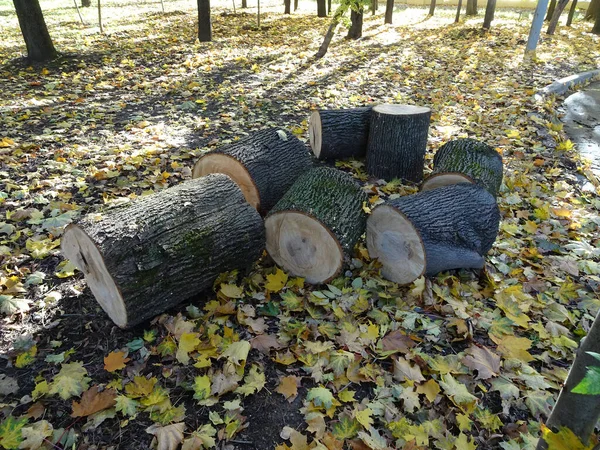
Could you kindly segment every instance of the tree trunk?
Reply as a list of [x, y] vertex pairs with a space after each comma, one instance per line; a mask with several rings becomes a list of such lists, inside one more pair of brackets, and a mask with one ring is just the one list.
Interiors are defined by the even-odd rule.
[[81, 6], [84, 7], [90, 7], [91, 5], [91, 0], [81, 0]]
[[477, 0], [467, 0], [466, 15], [469, 16], [474, 16], [478, 14], [477, 5]]
[[483, 256], [490, 250], [496, 238], [499, 227], [500, 213], [494, 197], [482, 187], [471, 184], [456, 184], [391, 200], [375, 208], [367, 221], [366, 241], [370, 257], [377, 258], [382, 265], [381, 273], [387, 279], [402, 284], [410, 283], [422, 275], [432, 276], [440, 272], [452, 269], [482, 269], [485, 263]]
[[247, 9], [247, 0], [242, 0], [242, 4], [241, 8], [245, 9], [246, 7]]
[[335, 12], [330, 25], [327, 31], [323, 41], [319, 49], [315, 55], [315, 58], [318, 59], [322, 58], [327, 52], [327, 51], [336, 29], [341, 19], [349, 7], [346, 3], [342, 2]]
[[294, 0], [294, 11], [298, 11], [297, 10], [299, 6], [299, 0]]
[[385, 17], [385, 21], [384, 23], [388, 24], [392, 24], [393, 22], [393, 18], [394, 0], [387, 0], [386, 3]]
[[[567, 427], [586, 445], [600, 417], [600, 395], [577, 394], [572, 391], [586, 375], [587, 367], [598, 366], [598, 361], [586, 352], [600, 352], [600, 315], [595, 319], [589, 332], [581, 342], [574, 361], [557, 401], [546, 423], [549, 428]], [[537, 449], [547, 448], [544, 441], [540, 439]]]
[[423, 184], [421, 189], [425, 191], [448, 185], [460, 183], [475, 183], [483, 186], [496, 198], [502, 182], [503, 172], [503, 164], [501, 155], [487, 144], [471, 139], [459, 139], [448, 142], [440, 147], [434, 157], [432, 174]]
[[40, 62], [50, 60], [56, 57], [57, 53], [49, 34], [47, 28], [39, 2], [39, 0], [13, 0], [22, 34], [26, 45], [28, 58], [32, 61]]
[[371, 9], [372, 15], [375, 15], [377, 11], [378, 7], [378, 0], [371, 0]]
[[307, 282], [314, 284], [325, 283], [336, 277], [341, 271], [345, 260], [350, 258], [353, 248], [365, 229], [366, 215], [363, 209], [363, 203], [369, 199], [361, 188], [350, 175], [333, 168], [318, 167], [302, 175], [294, 184], [266, 218], [267, 251], [275, 262], [293, 275], [305, 278]]
[[421, 181], [423, 176], [424, 162], [431, 112], [430, 108], [405, 105], [382, 105], [373, 106], [368, 143], [366, 163], [367, 171], [370, 175], [387, 180], [398, 178], [416, 182]]
[[460, 19], [460, 16], [462, 4], [462, 0], [458, 0], [457, 10], [455, 18], [455, 23], [459, 23]]
[[550, 2], [545, 19], [543, 20], [545, 21], [549, 21], [551, 18], [554, 12], [556, 6], [557, 0], [550, 0]]
[[263, 214], [268, 212], [281, 198], [298, 177], [312, 167], [312, 159], [305, 145], [294, 135], [279, 129], [273, 128], [256, 132], [244, 139], [221, 147], [204, 154], [196, 163], [193, 170], [193, 178], [201, 177], [211, 173], [224, 173], [231, 177], [240, 187], [248, 202]]
[[317, 13], [318, 17], [327, 17], [326, 4], [326, 0], [317, 0]]
[[600, 15], [600, 0], [591, 0], [590, 5], [589, 5], [584, 18], [586, 20], [597, 20]]
[[599, 13], [596, 17], [594, 25], [591, 31], [593, 34], [600, 35], [600, 15]]
[[129, 328], [155, 316], [210, 287], [221, 272], [250, 267], [262, 254], [265, 242], [263, 219], [246, 201], [237, 185], [225, 175], [215, 174], [196, 180], [191, 180], [149, 196], [141, 198], [133, 203], [104, 212], [99, 221], [95, 214], [67, 227], [61, 240], [62, 251], [84, 274], [94, 296], [113, 321], [121, 328]]
[[543, 23], [544, 14], [548, 5], [548, 0], [538, 0], [533, 17], [529, 35], [528, 38], [525, 51], [525, 55], [528, 57], [535, 54], [541, 31]]
[[430, 7], [428, 15], [430, 16], [434, 16], [434, 14], [436, 6], [436, 0], [431, 0], [430, 3]]
[[576, 11], [577, 4], [577, 0], [573, 0], [570, 8], [566, 25], [568, 27], [570, 27], [572, 23], [575, 11]]
[[82, 24], [83, 25], [85, 26], [85, 22], [81, 14], [80, 9], [77, 3], [77, 0], [73, 0], [74, 2], [75, 7], [79, 17]]
[[485, 16], [484, 18], [483, 29], [488, 30], [491, 28], [491, 24], [494, 18], [495, 11], [496, 5], [496, 0], [488, 0], [486, 7]]
[[364, 11], [362, 5], [359, 10], [360, 11], [351, 10], [351, 25], [348, 31], [346, 38], [355, 40], [360, 38], [362, 36], [362, 32]]
[[210, 42], [212, 39], [212, 27], [210, 11], [210, 0], [197, 0], [198, 8], [198, 38], [200, 42]]
[[102, 20], [101, 5], [101, 0], [97, 0], [97, 4], [99, 28], [100, 33], [102, 34], [104, 33]]
[[312, 151], [317, 158], [323, 160], [334, 160], [363, 157], [366, 153], [371, 116], [372, 107], [355, 108], [334, 110], [320, 110], [312, 112], [309, 121], [309, 138]]
[[551, 19], [547, 31], [547, 35], [553, 35], [556, 29], [560, 16], [568, 4], [569, 0], [558, 0], [558, 1]]
[[285, 9], [284, 14], [291, 14], [291, 0], [284, 0]]
[[332, 0], [327, 0], [327, 15], [330, 15], [331, 14], [332, 6]]

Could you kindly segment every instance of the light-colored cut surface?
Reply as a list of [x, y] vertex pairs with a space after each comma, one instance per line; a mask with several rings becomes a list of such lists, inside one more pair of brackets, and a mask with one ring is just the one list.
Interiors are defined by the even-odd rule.
[[430, 108], [418, 106], [411, 105], [389, 104], [381, 104], [373, 107], [373, 111], [375, 111], [383, 114], [394, 115], [408, 115], [423, 114], [429, 112]]
[[320, 115], [319, 111], [312, 111], [309, 121], [309, 135], [310, 145], [314, 155], [319, 158], [321, 152], [322, 142], [322, 127]]
[[126, 309], [119, 289], [106, 268], [103, 257], [94, 242], [79, 226], [71, 224], [66, 228], [61, 241], [62, 254], [69, 259], [78, 269], [84, 273], [87, 283], [99, 304], [114, 322], [117, 326], [122, 327], [126, 326], [128, 321]]
[[423, 184], [421, 190], [426, 191], [445, 186], [457, 184], [462, 183], [473, 183], [473, 180], [468, 176], [463, 174], [457, 173], [441, 173], [432, 176], [427, 179]]
[[424, 248], [419, 234], [409, 220], [399, 211], [385, 204], [374, 209], [367, 222], [366, 242], [370, 257], [378, 259], [382, 265], [382, 274], [385, 278], [400, 284], [409, 284], [425, 272], [425, 257]]
[[315, 284], [326, 282], [335, 276], [342, 267], [343, 259], [342, 249], [337, 241], [325, 226], [316, 219], [302, 213], [293, 211], [287, 211], [274, 214], [266, 219], [265, 223], [266, 229], [266, 249], [275, 262], [293, 275], [303, 277], [308, 283]]
[[227, 155], [214, 153], [201, 157], [195, 165], [193, 171], [192, 178], [198, 178], [213, 173], [222, 173], [228, 175], [240, 188], [247, 202], [257, 209], [260, 207], [260, 196], [255, 184], [245, 167], [237, 160]]

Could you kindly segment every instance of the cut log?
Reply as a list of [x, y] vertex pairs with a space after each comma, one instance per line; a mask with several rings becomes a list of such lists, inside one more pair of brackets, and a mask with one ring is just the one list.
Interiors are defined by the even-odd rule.
[[300, 175], [312, 167], [312, 159], [309, 152], [304, 143], [292, 134], [280, 129], [273, 128], [256, 132], [243, 139], [208, 152], [201, 157], [196, 163], [193, 170], [193, 179], [212, 173], [223, 173], [229, 175], [240, 187], [248, 202], [263, 214], [267, 213], [281, 198], [288, 189]]
[[363, 210], [363, 202], [367, 201], [367, 196], [351, 176], [336, 169], [325, 167], [313, 169], [301, 176], [269, 214], [265, 221], [267, 241], [267, 251], [277, 264], [293, 275], [303, 277], [309, 283], [316, 284], [328, 282], [339, 274], [346, 258], [350, 256], [354, 246], [365, 230], [366, 215]]
[[372, 107], [361, 107], [336, 110], [316, 110], [311, 113], [309, 127], [310, 145], [315, 156], [322, 160], [334, 160], [363, 157], [366, 153]]
[[501, 155], [488, 145], [473, 139], [458, 139], [442, 145], [435, 154], [433, 162], [433, 174], [423, 183], [422, 190], [430, 190], [442, 186], [466, 182], [482, 184], [492, 195], [497, 196], [502, 182], [503, 174], [503, 163]]
[[249, 267], [262, 253], [265, 243], [264, 223], [258, 212], [247, 203], [239, 187], [226, 175], [216, 174], [192, 180], [98, 215], [89, 215], [79, 223], [67, 226], [61, 241], [62, 253], [82, 271], [95, 298], [113, 321], [121, 328], [129, 328], [159, 314], [211, 286], [221, 272]]
[[381, 273], [387, 279], [402, 284], [410, 283], [422, 275], [432, 276], [443, 271], [462, 268], [481, 269], [484, 265], [484, 256], [491, 248], [498, 233], [500, 214], [494, 197], [481, 186], [472, 184], [456, 184], [392, 200], [375, 208], [367, 222], [366, 242], [370, 256], [379, 260], [382, 265]]
[[429, 108], [416, 106], [383, 104], [375, 106], [372, 110], [366, 161], [367, 171], [370, 175], [387, 180], [397, 178], [417, 182], [422, 180], [423, 176], [424, 162], [431, 111]]

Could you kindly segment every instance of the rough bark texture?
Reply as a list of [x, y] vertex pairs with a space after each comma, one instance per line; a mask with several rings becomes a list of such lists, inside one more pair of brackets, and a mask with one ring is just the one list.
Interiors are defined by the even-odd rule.
[[347, 4], [342, 2], [335, 12], [330, 25], [327, 31], [323, 41], [318, 51], [315, 55], [315, 58], [320, 59], [325, 55], [327, 51], [336, 29], [343, 16], [346, 12], [348, 8]]
[[272, 210], [267, 217], [267, 221], [276, 214], [288, 211], [299, 211], [316, 219], [326, 226], [335, 237], [346, 255], [350, 255], [355, 244], [364, 232], [366, 223], [366, 215], [362, 207], [364, 202], [368, 201], [367, 195], [350, 175], [337, 169], [326, 167], [317, 167], [299, 177], [294, 184]]
[[[256, 132], [245, 138], [231, 144], [226, 145], [205, 153], [201, 158], [214, 154], [221, 154], [233, 158], [244, 166], [251, 178], [258, 192], [260, 199], [257, 209], [262, 213], [268, 212], [281, 198], [298, 177], [312, 167], [313, 161], [307, 148], [299, 139], [289, 132], [276, 128], [272, 128]], [[206, 175], [197, 172], [195, 167], [194, 177]]]
[[466, 175], [476, 183], [480, 184], [484, 187], [495, 197], [497, 197], [502, 181], [503, 175], [503, 164], [501, 155], [487, 144], [471, 139], [460, 139], [448, 142], [440, 147], [434, 156], [432, 177], [428, 178], [423, 185], [423, 189], [426, 190], [428, 182], [434, 177], [443, 174], [454, 173], [458, 173]]
[[566, 7], [570, 0], [558, 0], [557, 4], [549, 24], [547, 31], [547, 35], [553, 35], [556, 29], [559, 20], [562, 13]]
[[327, 17], [326, 4], [326, 0], [317, 0], [317, 13], [318, 17]]
[[434, 16], [434, 14], [436, 6], [436, 0], [431, 0], [430, 3], [430, 7], [428, 15], [430, 16]]
[[484, 265], [483, 257], [491, 248], [496, 238], [499, 229], [500, 213], [494, 197], [482, 187], [470, 184], [456, 184], [391, 200], [384, 204], [401, 212], [412, 224], [419, 233], [424, 248], [426, 264], [425, 275], [431, 276], [446, 270], [463, 268], [481, 269]]
[[[372, 107], [361, 107], [336, 110], [321, 110], [313, 112], [309, 128], [310, 142], [314, 154], [321, 160], [334, 160], [350, 158], [356, 158], [365, 156], [367, 147]], [[316, 148], [318, 144], [317, 134], [320, 135], [320, 148]]]
[[488, 30], [491, 28], [491, 24], [494, 18], [495, 11], [496, 7], [496, 0], [488, 0], [486, 7], [485, 16], [484, 18], [483, 29]]
[[351, 25], [348, 31], [347, 39], [359, 39], [362, 35], [363, 20], [364, 12], [362, 6], [359, 11], [351, 10]]
[[387, 0], [386, 2], [385, 19], [385, 23], [388, 24], [392, 24], [393, 22], [393, 18], [394, 0]]
[[[126, 317], [110, 317], [120, 326], [127, 329], [154, 316], [210, 287], [221, 272], [250, 266], [261, 254], [265, 245], [264, 225], [260, 215], [245, 200], [237, 185], [227, 175], [215, 174], [186, 182], [105, 213], [98, 222], [93, 215], [70, 227], [80, 227], [93, 241], [102, 255], [107, 270], [118, 287], [125, 305]], [[67, 228], [62, 245], [65, 251], [71, 231]], [[85, 258], [82, 269], [87, 278], [90, 274]]]
[[577, 5], [577, 0], [573, 0], [569, 11], [568, 18], [566, 24], [567, 27], [570, 27], [572, 23], [575, 11], [576, 11]]
[[[378, 105], [373, 108], [367, 150], [367, 171], [370, 175], [388, 180], [398, 178], [418, 182], [423, 178], [424, 158], [426, 149], [431, 110], [427, 108], [397, 105]], [[403, 113], [397, 114], [397, 108], [404, 108]]]
[[550, 0], [550, 1], [546, 16], [544, 20], [545, 21], [549, 21], [551, 18], [553, 14], [556, 7], [557, 1], [558, 0]]
[[200, 42], [210, 42], [212, 39], [212, 28], [210, 12], [210, 0], [197, 0], [198, 8], [198, 38]]
[[[598, 366], [598, 361], [585, 352], [600, 353], [600, 314], [595, 320], [588, 334], [581, 343], [576, 355], [575, 360], [570, 370], [566, 381], [559, 395], [557, 402], [552, 411], [546, 425], [550, 428], [557, 427], [568, 427], [583, 443], [587, 444], [596, 424], [600, 418], [600, 395], [590, 395], [578, 394], [571, 392], [581, 381], [585, 376], [588, 366]], [[547, 448], [544, 441], [540, 439], [537, 449]]]
[[597, 20], [600, 16], [600, 0], [592, 0], [589, 5], [584, 18], [586, 20]]
[[26, 46], [28, 58], [33, 61], [40, 62], [53, 59], [58, 55], [48, 32], [39, 2], [39, 0], [13, 0], [19, 23]]
[[466, 15], [469, 16], [473, 16], [478, 14], [477, 5], [477, 0], [467, 0]]

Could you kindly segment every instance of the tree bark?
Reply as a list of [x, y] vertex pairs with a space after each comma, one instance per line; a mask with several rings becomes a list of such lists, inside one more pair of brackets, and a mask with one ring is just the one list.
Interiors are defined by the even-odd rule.
[[246, 7], [247, 9], [247, 0], [242, 0], [242, 3], [241, 8], [245, 9]]
[[250, 267], [262, 254], [265, 242], [263, 219], [245, 200], [238, 186], [228, 177], [222, 174], [214, 174], [195, 180], [191, 180], [149, 196], [143, 197], [127, 205], [104, 212], [99, 220], [95, 214], [67, 227], [61, 241], [62, 252], [83, 272], [96, 299], [118, 327], [129, 328], [159, 314], [210, 287], [221, 272]]
[[386, 3], [385, 17], [385, 21], [384, 23], [388, 24], [392, 24], [393, 22], [393, 18], [394, 0], [387, 0]]
[[57, 54], [47, 28], [39, 2], [39, 0], [13, 0], [22, 34], [26, 45], [28, 58], [32, 61], [41, 62], [50, 60], [55, 58]]
[[488, 30], [491, 28], [491, 24], [494, 18], [495, 11], [496, 5], [496, 0], [488, 0], [486, 7], [485, 16], [484, 18], [483, 29]]
[[319, 49], [315, 55], [315, 58], [318, 59], [322, 58], [327, 52], [329, 46], [334, 34], [337, 27], [341, 19], [348, 9], [348, 5], [346, 3], [342, 2], [335, 12], [330, 25], [327, 31], [323, 41]]
[[297, 10], [299, 6], [299, 0], [294, 0], [294, 11], [298, 11]]
[[210, 11], [210, 0], [197, 0], [198, 8], [198, 38], [200, 42], [210, 42], [212, 39], [212, 27]]
[[327, 17], [326, 2], [326, 0], [317, 0], [317, 13], [318, 17]]
[[498, 195], [503, 176], [503, 163], [501, 155], [487, 144], [471, 139], [458, 139], [442, 145], [435, 154], [433, 162], [433, 173], [423, 184], [421, 189], [425, 191], [447, 185], [467, 182], [479, 184], [488, 190], [494, 197]]
[[466, 15], [469, 16], [473, 16], [478, 14], [477, 5], [477, 0], [467, 0]]
[[462, 0], [458, 0], [457, 10], [455, 18], [455, 23], [459, 23], [460, 19], [460, 16], [462, 4]]
[[193, 177], [197, 178], [212, 173], [224, 173], [231, 177], [240, 187], [248, 202], [263, 214], [267, 213], [281, 198], [299, 176], [310, 169], [312, 165], [312, 159], [305, 145], [291, 133], [276, 128], [272, 128], [253, 133], [248, 137], [205, 153], [196, 163], [193, 170]]
[[327, 15], [329, 16], [331, 14], [332, 6], [332, 0], [327, 0]]
[[597, 20], [600, 15], [600, 0], [592, 0], [589, 5], [584, 18], [586, 20]]
[[472, 184], [456, 184], [391, 200], [375, 208], [367, 221], [366, 240], [369, 254], [373, 259], [377, 258], [382, 265], [382, 275], [389, 280], [402, 284], [410, 283], [422, 275], [431, 276], [450, 269], [480, 269], [484, 267], [484, 256], [491, 248], [495, 240], [499, 229], [500, 213], [494, 197], [482, 187]]
[[543, 20], [545, 21], [549, 21], [551, 18], [554, 12], [556, 6], [557, 0], [550, 0], [550, 2], [545, 19]]
[[365, 157], [367, 147], [372, 107], [362, 107], [336, 110], [320, 110], [312, 112], [309, 121], [309, 140], [314, 155], [320, 160], [334, 160]]
[[430, 108], [405, 105], [387, 105], [383, 104], [373, 107], [368, 142], [366, 163], [367, 171], [370, 175], [387, 180], [398, 178], [415, 182], [421, 181], [423, 176], [424, 162], [431, 111]]
[[102, 20], [101, 5], [101, 0], [97, 0], [97, 9], [98, 15], [99, 29], [101, 34], [103, 34], [104, 33]]
[[351, 10], [351, 25], [348, 31], [346, 38], [356, 40], [362, 37], [362, 32], [364, 11], [362, 5], [359, 10], [360, 11]]
[[91, 0], [81, 0], [81, 6], [84, 7], [90, 7], [91, 5]]
[[526, 57], [530, 57], [530, 56], [535, 54], [541, 31], [543, 23], [544, 14], [548, 5], [548, 0], [538, 0], [534, 13], [530, 30], [528, 38], [526, 45], [525, 53]]
[[319, 167], [303, 174], [294, 184], [268, 215], [265, 221], [267, 240], [267, 251], [276, 263], [292, 274], [305, 278], [307, 282], [315, 284], [328, 282], [340, 273], [345, 260], [349, 260], [354, 246], [364, 231], [366, 220], [363, 204], [369, 199], [362, 189], [349, 174], [330, 167]]
[[600, 35], [600, 15], [599, 13], [596, 17], [594, 25], [591, 31], [593, 34]]
[[575, 11], [576, 11], [577, 5], [577, 0], [573, 0], [570, 8], [566, 25], [568, 27], [570, 27], [572, 23]]
[[372, 15], [375, 15], [377, 11], [378, 7], [378, 0], [371, 0], [371, 9]]
[[560, 16], [568, 4], [569, 0], [558, 0], [558, 1], [551, 19], [547, 31], [547, 35], [553, 35], [556, 29]]
[[284, 9], [284, 14], [291, 14], [291, 0], [284, 0], [285, 10]]
[[[590, 395], [573, 393], [572, 391], [586, 375], [588, 366], [598, 366], [598, 361], [585, 352], [600, 353], [600, 314], [595, 319], [588, 334], [581, 342], [574, 361], [557, 401], [546, 424], [550, 428], [567, 427], [586, 445], [600, 417], [600, 395]], [[542, 449], [548, 448], [541, 438], [537, 448]]]
[[430, 3], [430, 7], [428, 15], [432, 17], [434, 14], [436, 6], [436, 0], [431, 0]]

